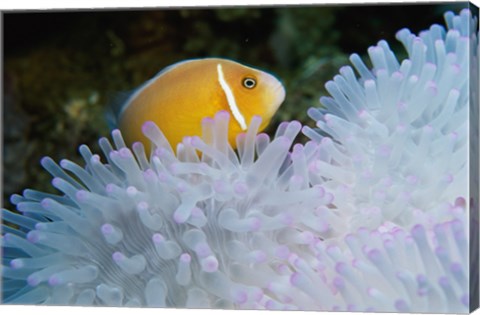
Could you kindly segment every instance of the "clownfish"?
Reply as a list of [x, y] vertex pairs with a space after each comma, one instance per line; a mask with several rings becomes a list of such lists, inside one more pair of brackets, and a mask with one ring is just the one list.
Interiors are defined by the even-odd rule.
[[224, 110], [229, 111], [231, 118], [229, 124], [229, 143], [236, 148], [236, 135], [246, 131], [252, 117], [256, 114], [263, 119], [259, 131], [265, 128], [285, 98], [285, 90], [281, 82], [272, 75], [230, 60], [214, 58], [186, 60], [169, 66], [135, 90], [127, 97], [125, 102], [121, 104], [113, 118], [115, 126], [120, 129], [125, 140], [129, 145], [139, 140], [149, 147], [149, 142], [142, 132], [142, 125], [147, 121], [153, 121], [161, 129], [173, 149], [186, 136], [202, 136], [202, 127], [201, 123], [204, 118], [212, 117], [218, 112]]

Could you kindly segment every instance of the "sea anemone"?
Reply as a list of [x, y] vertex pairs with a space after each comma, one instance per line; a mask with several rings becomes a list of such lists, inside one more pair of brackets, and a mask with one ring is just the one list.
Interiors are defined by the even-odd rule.
[[2, 209], [3, 224], [3, 302], [17, 304], [104, 305], [123, 306], [311, 310], [467, 312], [469, 307], [468, 216], [468, 143], [470, 139], [468, 121], [469, 102], [468, 69], [477, 62], [478, 41], [473, 26], [475, 21], [467, 9], [457, 15], [446, 13], [448, 31], [436, 24], [416, 37], [405, 29], [396, 34], [407, 49], [409, 57], [400, 63], [384, 40], [368, 50], [374, 68], [370, 71], [356, 54], [350, 59], [360, 75], [359, 80], [351, 67], [340, 68], [340, 74], [325, 85], [331, 96], [320, 99], [325, 108], [311, 109], [308, 114], [317, 121], [318, 129], [303, 127], [303, 131], [311, 140], [304, 144], [294, 142], [302, 127], [297, 121], [281, 123], [272, 139], [266, 134], [257, 134], [261, 121], [258, 116], [253, 118], [247, 131], [237, 137], [237, 152], [228, 143], [229, 113], [223, 112], [202, 121], [203, 137], [187, 137], [173, 150], [158, 127], [148, 121], [142, 129], [153, 145], [148, 157], [141, 142], [127, 148], [118, 129], [112, 132], [113, 146], [105, 137], [99, 141], [105, 160], [85, 146], [80, 146], [85, 168], [65, 159], [58, 165], [47, 156], [41, 163], [54, 178], [52, 183], [63, 195], [54, 195], [28, 189], [11, 198], [20, 214]]
[[[456, 17], [451, 11], [445, 14], [448, 31], [437, 24], [416, 36], [407, 29], [400, 30], [397, 35], [410, 56], [400, 63], [384, 40], [368, 50], [373, 69], [369, 70], [357, 54], [353, 54], [350, 59], [361, 78], [356, 77], [350, 66], [341, 67], [339, 75], [325, 85], [331, 96], [320, 99], [325, 108], [311, 108], [308, 113], [317, 123], [318, 130], [303, 127], [305, 135], [326, 146], [320, 159], [311, 166], [322, 176], [313, 184], [319, 184], [335, 196], [335, 207], [350, 231], [362, 230], [363, 241], [352, 247], [352, 242], [359, 233], [347, 236], [339, 246], [348, 254], [357, 273], [350, 273], [346, 282], [361, 294], [358, 301], [366, 301], [365, 293], [374, 288], [374, 297], [385, 303], [374, 309], [386, 311], [441, 312], [465, 312], [468, 308], [468, 278], [469, 274], [467, 200], [474, 202], [479, 183], [471, 187], [472, 191], [469, 196], [469, 172], [477, 173], [475, 160], [468, 162], [469, 151], [478, 146], [478, 94], [478, 61], [477, 18], [473, 19], [469, 10], [464, 10]], [[360, 257], [385, 279], [390, 292], [357, 264]], [[478, 251], [474, 251], [471, 260], [472, 271], [478, 264]], [[353, 296], [346, 298], [358, 310], [366, 310], [353, 303]], [[374, 229], [368, 238], [365, 228]], [[478, 278], [478, 270], [471, 275], [473, 280]], [[396, 233], [403, 235], [399, 244]], [[472, 214], [478, 210], [473, 202]], [[447, 241], [457, 244], [452, 247]], [[368, 307], [371, 302], [362, 302]], [[342, 277], [342, 288], [346, 288]], [[408, 278], [404, 273], [408, 269]]]
[[361, 77], [356, 79], [353, 69], [348, 66], [342, 67], [339, 74], [325, 85], [332, 97], [321, 97], [324, 108], [311, 108], [308, 113], [316, 121], [321, 134], [305, 126], [304, 131], [312, 139], [329, 144], [330, 148], [317, 164], [324, 179], [320, 182], [336, 192], [337, 204], [348, 219], [351, 230], [363, 226], [374, 228], [388, 220], [407, 227], [414, 222], [414, 211], [432, 212], [439, 204], [451, 202], [458, 197], [465, 198], [468, 191], [469, 91], [469, 54], [477, 49], [476, 38], [470, 42], [471, 14], [467, 9], [457, 16], [447, 12], [446, 19], [451, 28], [447, 33], [440, 25], [434, 25], [416, 37], [407, 29], [400, 30], [397, 35], [409, 54], [409, 58], [399, 62], [385, 41], [380, 41], [377, 46], [367, 49], [374, 69], [369, 70], [358, 55], [354, 54], [349, 58]]
[[[324, 228], [315, 212], [330, 205], [334, 197], [321, 187], [309, 184], [307, 165], [315, 159], [318, 145], [313, 142], [295, 145], [291, 155], [288, 150], [302, 126], [297, 122], [280, 124], [273, 141], [265, 134], [256, 135], [261, 122], [259, 116], [253, 119], [247, 133], [238, 138], [238, 155], [229, 147], [227, 135], [229, 116], [228, 112], [219, 112], [214, 119], [203, 120], [204, 136], [184, 139], [174, 152], [158, 128], [148, 121], [142, 130], [153, 143], [153, 154], [147, 159], [142, 143], [136, 143], [131, 150], [126, 147], [119, 131], [112, 132], [115, 150], [105, 137], [99, 141], [107, 161], [103, 163], [98, 155], [93, 155], [85, 145], [79, 148], [87, 167], [81, 167], [67, 160], [60, 161], [60, 167], [47, 157], [41, 163], [54, 177], [52, 184], [66, 195], [60, 197], [30, 190], [11, 198], [22, 215], [3, 210], [3, 218], [23, 228], [18, 230], [5, 226], [4, 242], [6, 265], [3, 270], [5, 303], [20, 303], [192, 307], [223, 307], [262, 308], [269, 301], [263, 290], [271, 283], [284, 278], [276, 269], [286, 268], [291, 254], [320, 238], [312, 231]], [[306, 223], [310, 228], [299, 228]]]

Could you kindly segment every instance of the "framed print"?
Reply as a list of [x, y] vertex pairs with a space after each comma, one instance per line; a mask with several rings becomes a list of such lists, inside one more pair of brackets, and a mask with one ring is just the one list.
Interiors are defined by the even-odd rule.
[[426, 313], [467, 313], [479, 307], [478, 163], [479, 145], [479, 47], [478, 8], [469, 2], [359, 5], [354, 4], [63, 10], [3, 11], [3, 178], [1, 304], [267, 310]]

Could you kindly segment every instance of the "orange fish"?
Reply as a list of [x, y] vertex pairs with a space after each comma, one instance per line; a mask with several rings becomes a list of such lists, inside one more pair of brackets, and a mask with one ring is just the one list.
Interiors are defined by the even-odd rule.
[[148, 147], [149, 142], [143, 134], [141, 128], [145, 121], [153, 121], [158, 125], [173, 148], [186, 136], [202, 136], [202, 130], [201, 121], [207, 117], [213, 117], [218, 111], [225, 110], [229, 112], [231, 116], [229, 127], [229, 141], [232, 147], [236, 147], [235, 139], [238, 134], [246, 131], [252, 117], [256, 114], [262, 118], [261, 130], [265, 128], [285, 98], [285, 90], [280, 81], [270, 74], [241, 64], [230, 60], [215, 58], [206, 58], [183, 61], [169, 66], [134, 91], [123, 104], [115, 118], [120, 129], [127, 143], [131, 144], [136, 141], [141, 141]]

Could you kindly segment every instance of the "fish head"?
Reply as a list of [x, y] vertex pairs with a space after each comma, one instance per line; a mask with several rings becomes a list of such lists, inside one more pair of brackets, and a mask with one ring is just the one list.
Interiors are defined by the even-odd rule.
[[224, 68], [225, 76], [233, 92], [239, 112], [242, 114], [248, 124], [253, 116], [257, 115], [262, 118], [262, 124], [259, 129], [264, 129], [285, 99], [286, 92], [282, 83], [273, 75], [257, 69], [234, 63], [236, 64], [227, 64]]

